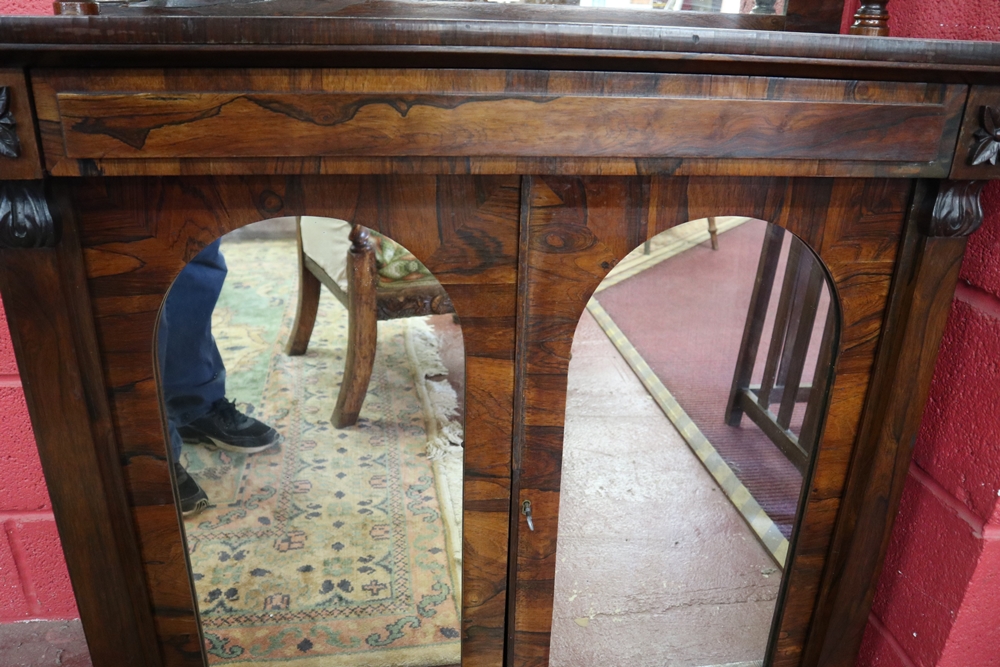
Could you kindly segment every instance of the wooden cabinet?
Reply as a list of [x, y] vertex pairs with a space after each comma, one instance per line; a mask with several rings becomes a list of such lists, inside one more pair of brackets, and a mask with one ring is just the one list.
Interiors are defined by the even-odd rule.
[[[0, 32], [0, 82], [20, 148], [0, 160], [0, 284], [45, 472], [95, 665], [200, 665], [204, 659], [169, 472], [151, 348], [160, 305], [174, 277], [200, 249], [228, 231], [263, 219], [294, 215], [332, 216], [375, 228], [410, 249], [444, 284], [461, 319], [467, 349], [463, 665], [545, 665], [548, 659], [567, 368], [573, 331], [590, 294], [615, 263], [654, 234], [689, 220], [730, 213], [770, 221], [796, 234], [819, 256], [832, 278], [841, 319], [840, 348], [829, 411], [791, 548], [767, 659], [773, 665], [849, 665], [857, 652], [966, 242], [983, 217], [977, 199], [984, 180], [1000, 175], [993, 163], [1000, 53], [998, 45], [907, 42], [630, 25], [554, 21], [544, 8], [519, 8], [516, 20], [485, 20], [476, 6], [452, 7], [446, 19], [408, 9], [408, 15], [260, 18], [129, 16], [5, 20]], [[526, 498], [534, 505], [535, 531], [526, 531], [519, 508]]]

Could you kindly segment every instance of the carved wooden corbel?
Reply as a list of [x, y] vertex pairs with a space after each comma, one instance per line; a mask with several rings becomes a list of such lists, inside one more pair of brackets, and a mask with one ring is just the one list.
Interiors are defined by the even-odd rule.
[[983, 212], [980, 201], [980, 194], [987, 181], [943, 181], [940, 186], [926, 234], [933, 237], [955, 237], [966, 236], [978, 229], [983, 219]]
[[0, 183], [0, 249], [51, 247], [56, 244], [58, 237], [56, 225], [46, 200], [43, 181], [6, 181]]
[[10, 106], [11, 98], [11, 89], [5, 85], [0, 88], [0, 155], [10, 158], [16, 158], [20, 156], [20, 142], [16, 130], [15, 120]]

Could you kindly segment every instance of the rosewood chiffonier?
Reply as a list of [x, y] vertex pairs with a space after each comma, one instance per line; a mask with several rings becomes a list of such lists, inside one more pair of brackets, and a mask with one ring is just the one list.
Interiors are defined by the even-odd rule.
[[[185, 263], [220, 235], [262, 219], [305, 215], [341, 218], [385, 233], [413, 252], [444, 285], [461, 320], [467, 355], [462, 663], [471, 666], [544, 665], [548, 662], [567, 369], [573, 333], [590, 294], [615, 263], [648, 238], [684, 221], [719, 215], [749, 216], [777, 224], [802, 239], [822, 261], [832, 281], [839, 320], [839, 348], [825, 419], [793, 533], [765, 665], [847, 667], [856, 657], [967, 239], [981, 221], [979, 190], [1000, 175], [1000, 44], [939, 42], [772, 31], [669, 25], [656, 14], [486, 3], [320, 0], [259, 3], [115, 7], [95, 15], [0, 19], [0, 286], [50, 494], [95, 666], [201, 666], [204, 657], [160, 413], [151, 343], [164, 294]], [[534, 531], [519, 510], [524, 499], [532, 502]], [[771, 18], [755, 16], [741, 25], [760, 29]]]

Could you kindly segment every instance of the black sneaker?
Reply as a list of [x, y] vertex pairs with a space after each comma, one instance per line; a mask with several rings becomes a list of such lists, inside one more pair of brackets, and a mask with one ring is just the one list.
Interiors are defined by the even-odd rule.
[[182, 516], [189, 516], [199, 513], [208, 507], [209, 503], [207, 495], [194, 479], [187, 472], [180, 463], [174, 463], [174, 470]]
[[243, 414], [236, 409], [235, 403], [222, 398], [214, 403], [210, 413], [177, 430], [185, 442], [192, 444], [211, 443], [226, 451], [249, 454], [265, 450], [281, 442], [282, 438], [275, 429], [260, 421]]

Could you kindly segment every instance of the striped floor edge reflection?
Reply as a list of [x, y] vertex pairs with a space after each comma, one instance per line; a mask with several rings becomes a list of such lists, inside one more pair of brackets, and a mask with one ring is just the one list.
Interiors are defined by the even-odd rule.
[[[775, 523], [761, 507], [693, 421], [687, 414], [596, 299], [592, 297], [587, 306], [588, 310], [690, 448], [715, 480], [773, 558], [783, 568], [786, 561], [789, 544]], [[713, 667], [756, 667], [760, 662], [748, 662]]]

